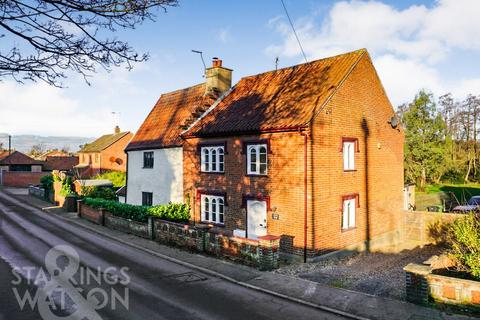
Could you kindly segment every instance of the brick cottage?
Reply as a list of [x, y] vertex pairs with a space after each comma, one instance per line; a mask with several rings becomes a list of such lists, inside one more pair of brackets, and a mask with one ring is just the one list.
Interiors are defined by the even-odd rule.
[[[194, 122], [180, 125], [187, 128], [182, 134], [182, 151], [184, 200], [192, 205], [192, 221], [210, 224], [221, 233], [253, 239], [266, 234], [281, 236], [281, 250], [286, 253], [309, 257], [345, 248], [358, 250], [379, 247], [394, 241], [399, 229], [399, 216], [402, 208], [403, 170], [403, 131], [396, 123], [393, 110], [366, 49], [243, 78], [232, 89], [223, 88], [219, 90], [220, 97], [203, 112], [193, 112]], [[221, 68], [221, 60], [216, 60], [212, 69]], [[165, 139], [163, 135], [154, 138], [157, 142]], [[194, 102], [188, 109], [198, 111]], [[207, 74], [207, 84], [212, 81]], [[156, 123], [161, 128], [165, 123]], [[128, 184], [128, 193], [133, 192]]]

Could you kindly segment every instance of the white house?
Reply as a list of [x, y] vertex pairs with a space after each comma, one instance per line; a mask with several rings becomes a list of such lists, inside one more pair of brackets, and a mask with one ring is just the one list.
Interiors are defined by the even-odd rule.
[[183, 155], [181, 133], [211, 106], [219, 96], [230, 88], [232, 70], [222, 67], [222, 61], [214, 57], [212, 67], [206, 69], [206, 82], [197, 85], [167, 93], [161, 95], [158, 101], [126, 148], [127, 158], [127, 174], [126, 203], [138, 205], [150, 205], [165, 204], [169, 202], [183, 202]]

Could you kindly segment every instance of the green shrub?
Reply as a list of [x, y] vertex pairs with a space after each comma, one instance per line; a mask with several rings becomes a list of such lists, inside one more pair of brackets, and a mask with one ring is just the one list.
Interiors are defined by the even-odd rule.
[[132, 220], [141, 222], [145, 222], [148, 220], [148, 216], [155, 216], [167, 220], [177, 222], [185, 222], [189, 220], [190, 216], [189, 209], [189, 205], [172, 203], [165, 205], [161, 205], [150, 207], [127, 204], [114, 201], [97, 198], [85, 198], [85, 204], [97, 209], [102, 208], [112, 213], [113, 215]]
[[67, 195], [75, 194], [75, 193], [72, 188], [72, 181], [71, 177], [66, 177], [66, 178], [62, 180], [62, 185], [59, 194], [64, 197], [69, 196]]
[[125, 185], [126, 183], [126, 173], [124, 172], [114, 171], [110, 171], [100, 174], [96, 175], [93, 179], [100, 180], [108, 180], [112, 182], [114, 187], [121, 187]]
[[116, 200], [116, 196], [115, 192], [112, 188], [106, 187], [100, 187], [90, 186], [88, 187], [82, 187], [82, 192], [83, 197], [94, 198], [99, 198], [107, 200]]
[[49, 199], [48, 198], [49, 196], [53, 191], [53, 186], [54, 178], [51, 174], [49, 175], [48, 175], [41, 177], [40, 182], [42, 187], [45, 191], [45, 198]]
[[472, 276], [480, 280], [480, 217], [474, 213], [470, 213], [469, 215], [463, 218], [455, 220], [449, 227], [449, 237], [448, 241], [450, 244], [454, 255], [457, 259], [466, 269]]

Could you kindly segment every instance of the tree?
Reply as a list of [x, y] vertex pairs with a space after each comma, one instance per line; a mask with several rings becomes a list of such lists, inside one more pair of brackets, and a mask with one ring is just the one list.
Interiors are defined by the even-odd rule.
[[419, 187], [422, 191], [427, 181], [439, 182], [446, 169], [445, 163], [446, 159], [445, 128], [445, 123], [442, 118], [440, 113], [437, 112], [435, 103], [432, 94], [420, 91], [413, 100], [403, 112], [402, 122], [405, 128], [405, 177], [408, 182], [418, 182]]
[[46, 150], [46, 148], [44, 144], [40, 143], [40, 144], [33, 145], [29, 153], [29, 155], [35, 158], [36, 158], [42, 155]]
[[9, 76], [20, 82], [24, 80], [41, 80], [56, 86], [62, 86], [61, 79], [66, 77], [65, 71], [70, 70], [82, 74], [88, 84], [87, 77], [99, 66], [109, 70], [111, 66], [126, 64], [128, 68], [132, 68], [132, 63], [144, 61], [149, 57], [145, 54], [138, 54], [128, 43], [106, 36], [120, 29], [133, 29], [147, 19], [153, 20], [154, 16], [152, 9], [161, 8], [166, 11], [167, 6], [177, 6], [177, 0], [101, 0], [94, 1], [86, 0], [0, 0], [0, 37], [3, 43], [11, 42], [13, 47], [0, 52], [0, 79]]

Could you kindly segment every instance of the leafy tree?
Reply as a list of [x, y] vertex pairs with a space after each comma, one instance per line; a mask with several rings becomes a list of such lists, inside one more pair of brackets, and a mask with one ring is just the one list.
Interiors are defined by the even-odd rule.
[[20, 82], [24, 80], [42, 80], [52, 85], [61, 86], [61, 79], [65, 78], [65, 71], [70, 70], [81, 74], [85, 77], [94, 72], [96, 67], [100, 66], [108, 70], [112, 66], [126, 64], [129, 69], [133, 63], [147, 60], [147, 54], [139, 54], [127, 43], [107, 36], [119, 29], [133, 29], [145, 20], [154, 18], [153, 9], [162, 8], [166, 11], [167, 6], [177, 6], [177, 0], [100, 0], [93, 1], [87, 0], [0, 0], [0, 37], [3, 43], [12, 43], [11, 47], [6, 50], [0, 51], [0, 78], [9, 76]]
[[439, 182], [447, 167], [445, 163], [447, 159], [446, 155], [447, 145], [445, 141], [445, 123], [440, 113], [437, 112], [436, 105], [431, 94], [422, 90], [418, 93], [413, 101], [403, 110], [402, 119], [405, 129], [405, 175], [407, 182], [418, 182], [419, 189], [423, 190], [427, 181]]

